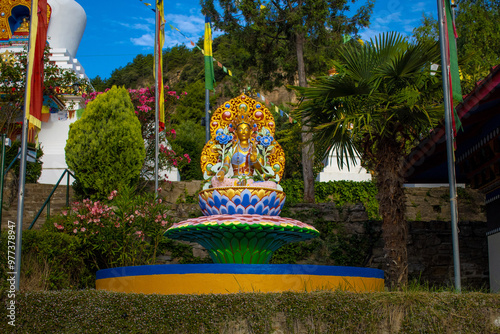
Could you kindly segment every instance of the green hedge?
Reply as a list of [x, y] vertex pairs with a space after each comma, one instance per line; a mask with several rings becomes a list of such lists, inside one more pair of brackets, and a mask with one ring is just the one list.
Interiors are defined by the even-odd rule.
[[[48, 290], [93, 287], [95, 286], [95, 274], [90, 271], [82, 256], [82, 247], [80, 239], [59, 233], [31, 230], [23, 231], [22, 254], [21, 260], [22, 266], [21, 281], [24, 288], [32, 290], [44, 289]], [[7, 240], [8, 234], [4, 231], [0, 237], [0, 262], [6, 264], [7, 262]], [[7, 285], [7, 268], [3, 264], [0, 268], [0, 289], [5, 289]]]
[[[370, 219], [380, 219], [378, 212], [378, 202], [376, 198], [378, 191], [374, 182], [366, 181], [359, 182], [355, 181], [331, 181], [327, 182], [315, 182], [315, 199], [316, 203], [335, 202], [338, 208], [342, 207], [344, 204], [349, 203], [353, 204], [362, 203], [366, 210]], [[298, 179], [285, 179], [280, 184], [287, 196], [285, 206], [292, 206], [295, 204], [303, 202], [303, 192], [304, 190], [303, 181]]]
[[[438, 293], [417, 292], [379, 293], [320, 292], [302, 293], [252, 293], [197, 295], [153, 295], [114, 293], [102, 291], [85, 290], [81, 291], [65, 291], [20, 293], [16, 294], [15, 327], [9, 326], [6, 306], [0, 309], [0, 332], [37, 333], [233, 333], [237, 332], [254, 333], [379, 333], [383, 332], [392, 333], [500, 333], [500, 294], [469, 293], [459, 294], [446, 292]], [[2, 305], [7, 305], [10, 299], [3, 295]]]

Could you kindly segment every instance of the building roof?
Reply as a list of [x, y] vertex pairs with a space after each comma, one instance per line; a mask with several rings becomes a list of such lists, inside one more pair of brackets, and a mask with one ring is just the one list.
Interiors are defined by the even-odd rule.
[[[463, 130], [459, 131], [456, 137], [456, 174], [457, 182], [470, 184], [475, 188], [482, 189], [486, 194], [491, 193], [500, 188], [500, 165], [496, 166], [495, 162], [500, 160], [500, 64], [492, 69], [489, 75], [477, 84], [475, 89], [465, 97], [462, 103], [457, 106], [457, 112], [463, 126]], [[448, 183], [446, 144], [446, 137], [443, 121], [439, 126], [412, 151], [406, 160], [406, 178], [408, 183]]]

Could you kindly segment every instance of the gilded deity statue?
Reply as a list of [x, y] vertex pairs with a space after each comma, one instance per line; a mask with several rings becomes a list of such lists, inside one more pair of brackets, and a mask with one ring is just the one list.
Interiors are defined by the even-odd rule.
[[[207, 172], [205, 179], [210, 182], [206, 187], [216, 188], [223, 187], [246, 186], [270, 188], [274, 189], [279, 188], [279, 176], [277, 172], [281, 170], [284, 163], [284, 158], [281, 147], [273, 138], [274, 120], [268, 110], [254, 100], [241, 95], [239, 99], [245, 98], [245, 103], [226, 103], [225, 108], [218, 111], [213, 119], [217, 119], [218, 114], [221, 122], [214, 121], [212, 125], [217, 124], [212, 141], [207, 144], [212, 149], [203, 152], [216, 152], [216, 163], [204, 165]], [[277, 160], [278, 154], [282, 157], [279, 163], [270, 164]]]

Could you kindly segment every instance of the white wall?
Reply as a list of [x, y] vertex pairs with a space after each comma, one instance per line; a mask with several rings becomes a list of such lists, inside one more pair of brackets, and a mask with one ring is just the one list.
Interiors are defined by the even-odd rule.
[[500, 232], [496, 233], [488, 236], [488, 243], [489, 263], [490, 285], [491, 292], [500, 293]]

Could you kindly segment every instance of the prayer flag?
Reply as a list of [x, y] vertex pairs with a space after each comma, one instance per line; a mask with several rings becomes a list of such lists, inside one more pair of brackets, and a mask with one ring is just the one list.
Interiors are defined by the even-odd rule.
[[460, 82], [460, 74], [458, 64], [456, 41], [457, 35], [455, 26], [453, 21], [451, 9], [451, 5], [449, 0], [443, 0], [445, 7], [444, 15], [445, 25], [444, 29], [445, 35], [445, 40], [447, 48], [446, 61], [449, 67], [449, 79], [451, 95], [450, 100], [452, 104], [453, 111], [452, 116], [452, 123], [454, 135], [456, 136], [457, 132], [462, 126], [459, 118], [456, 112], [455, 106], [463, 100]]
[[205, 25], [204, 46], [205, 54], [204, 58], [205, 62], [205, 88], [209, 90], [214, 90], [214, 84], [215, 80], [214, 75], [213, 59], [212, 48], [212, 38], [210, 22], [210, 19], [207, 15], [205, 18]]
[[158, 15], [157, 20], [158, 24], [156, 33], [157, 39], [155, 42], [155, 47], [158, 58], [158, 62], [157, 67], [155, 71], [156, 75], [155, 76], [156, 86], [158, 90], [158, 94], [159, 98], [158, 104], [159, 110], [158, 109], [159, 117], [159, 132], [163, 131], [165, 127], [164, 99], [163, 75], [162, 54], [162, 50], [164, 42], [164, 11], [163, 0], [157, 0], [156, 5], [156, 15]]
[[30, 48], [28, 57], [29, 59], [26, 84], [27, 95], [26, 108], [27, 109], [26, 116], [31, 130], [35, 127], [41, 129], [41, 124], [43, 100], [44, 53], [47, 37], [47, 0], [33, 0], [32, 4], [30, 34]]
[[231, 77], [232, 75], [232, 74], [231, 70], [228, 69], [228, 73]]

